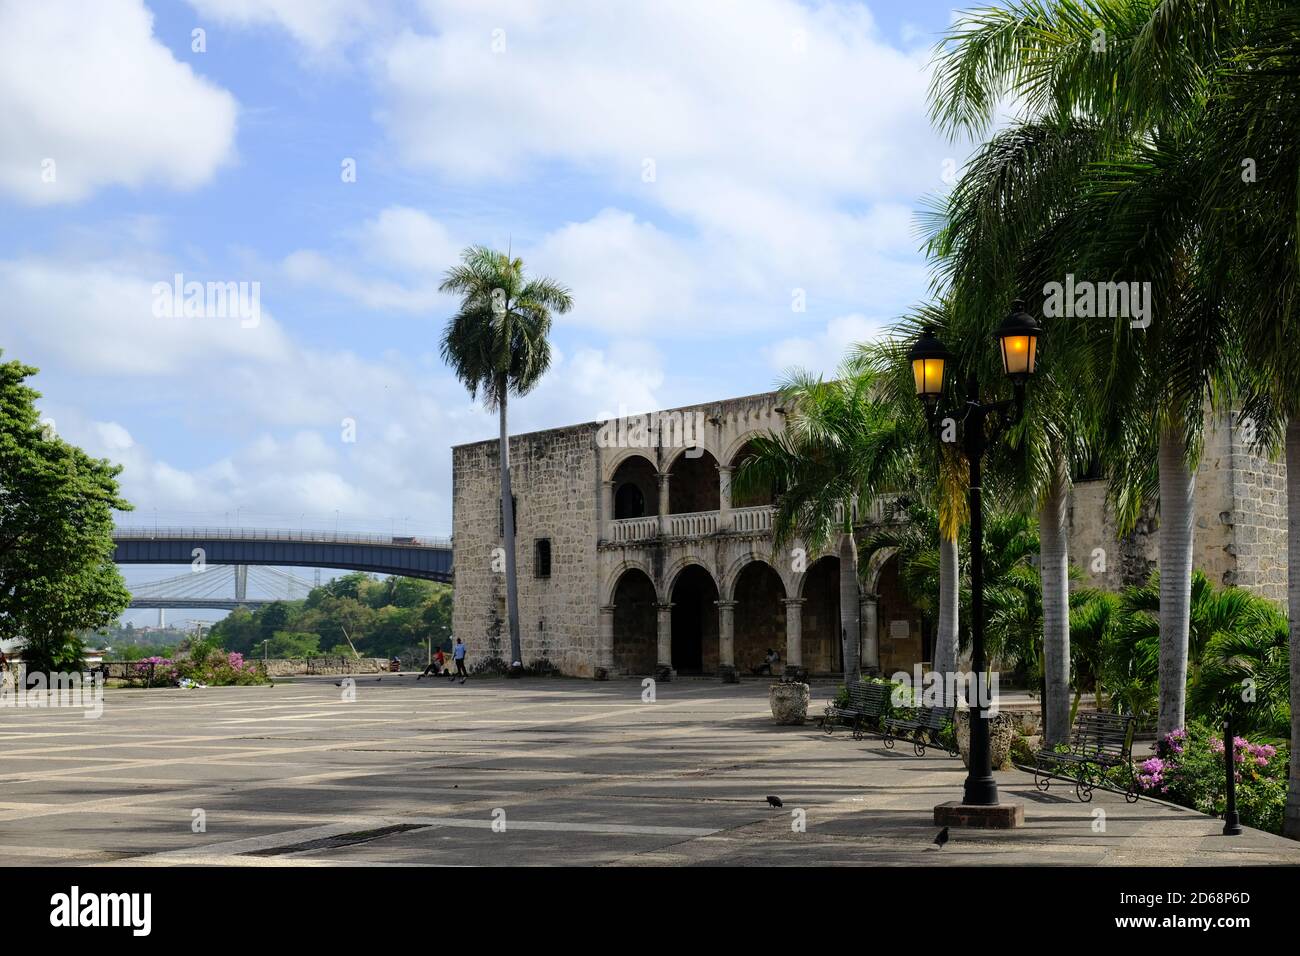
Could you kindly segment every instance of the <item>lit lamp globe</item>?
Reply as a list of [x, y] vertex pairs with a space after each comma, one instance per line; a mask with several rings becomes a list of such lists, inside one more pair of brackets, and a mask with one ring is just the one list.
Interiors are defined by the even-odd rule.
[[907, 356], [913, 367], [916, 395], [928, 409], [934, 409], [943, 393], [946, 367], [951, 355], [941, 341], [936, 337], [934, 328], [926, 326]]
[[1016, 385], [1023, 385], [1036, 370], [1038, 340], [1044, 335], [1043, 330], [1035, 319], [1025, 311], [1025, 303], [1020, 299], [1013, 303], [1011, 312], [999, 327], [994, 334], [999, 343], [1004, 372]]

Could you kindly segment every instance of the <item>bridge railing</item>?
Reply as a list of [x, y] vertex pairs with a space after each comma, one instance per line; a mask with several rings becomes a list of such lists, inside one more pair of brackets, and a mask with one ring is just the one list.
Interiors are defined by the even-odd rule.
[[231, 528], [141, 526], [115, 527], [113, 538], [138, 540], [187, 538], [219, 540], [305, 542], [332, 544], [357, 544], [420, 548], [451, 548], [451, 539], [442, 537], [349, 533], [312, 530]]

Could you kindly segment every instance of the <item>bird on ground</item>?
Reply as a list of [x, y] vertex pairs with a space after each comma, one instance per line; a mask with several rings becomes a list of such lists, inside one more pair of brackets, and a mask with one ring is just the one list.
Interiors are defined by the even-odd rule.
[[941, 848], [944, 845], [949, 841], [949, 827], [944, 827], [937, 835], [933, 842], [936, 846]]
[[777, 796], [768, 795], [766, 798], [767, 803], [774, 808], [779, 808], [783, 806], [783, 801]]

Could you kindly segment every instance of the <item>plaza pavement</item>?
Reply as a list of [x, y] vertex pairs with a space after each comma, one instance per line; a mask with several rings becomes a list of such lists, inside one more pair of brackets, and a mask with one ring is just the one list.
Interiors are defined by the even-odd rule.
[[[154, 690], [108, 689], [102, 718], [89, 720], [76, 710], [0, 708], [0, 865], [178, 865], [319, 866], [354, 865], [868, 865], [933, 864], [1183, 865], [1300, 864], [1300, 843], [1249, 830], [1239, 838], [1223, 838], [1220, 821], [1147, 800], [1128, 806], [1119, 795], [1098, 792], [1092, 804], [1079, 804], [1064, 784], [1043, 795], [1017, 770], [997, 774], [1004, 797], [1025, 802], [1026, 827], [1004, 832], [954, 830], [946, 848], [933, 848], [932, 806], [961, 795], [962, 762], [941, 754], [917, 758], [905, 746], [890, 753], [878, 740], [824, 735], [814, 727], [777, 727], [769, 717], [766, 680], [730, 685], [700, 680], [658, 685], [656, 701], [644, 704], [639, 681], [473, 680], [463, 686], [387, 674], [357, 678], [355, 702], [346, 702], [334, 679], [303, 679], [267, 687]], [[834, 685], [814, 686], [814, 714]], [[792, 829], [796, 809], [806, 815], [806, 833]], [[767, 807], [768, 793], [784, 799], [781, 811]], [[197, 810], [207, 829], [193, 833]]]

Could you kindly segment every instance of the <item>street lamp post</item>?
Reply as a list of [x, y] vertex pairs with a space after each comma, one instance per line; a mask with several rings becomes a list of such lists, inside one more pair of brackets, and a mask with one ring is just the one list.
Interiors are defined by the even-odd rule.
[[1036, 368], [1038, 339], [1044, 334], [1036, 321], [1024, 311], [1024, 302], [1016, 300], [1009, 316], [996, 331], [1004, 372], [1016, 387], [1014, 399], [988, 403], [979, 401], [977, 378], [973, 375], [967, 381], [967, 401], [961, 411], [946, 415], [937, 409], [944, 390], [947, 367], [953, 358], [929, 327], [925, 328], [908, 356], [912, 364], [917, 395], [923, 403], [930, 426], [937, 429], [949, 419], [962, 425], [962, 444], [969, 468], [972, 670], [976, 677], [976, 690], [970, 703], [969, 740], [969, 767], [959, 812], [945, 816], [944, 821], [956, 824], [1005, 826], [1019, 823], [1020, 806], [996, 823], [987, 814], [960, 812], [963, 808], [999, 807], [998, 789], [992, 773], [986, 695], [978, 686], [986, 667], [984, 628], [982, 485], [982, 459], [991, 441], [1022, 417], [1025, 384]]

